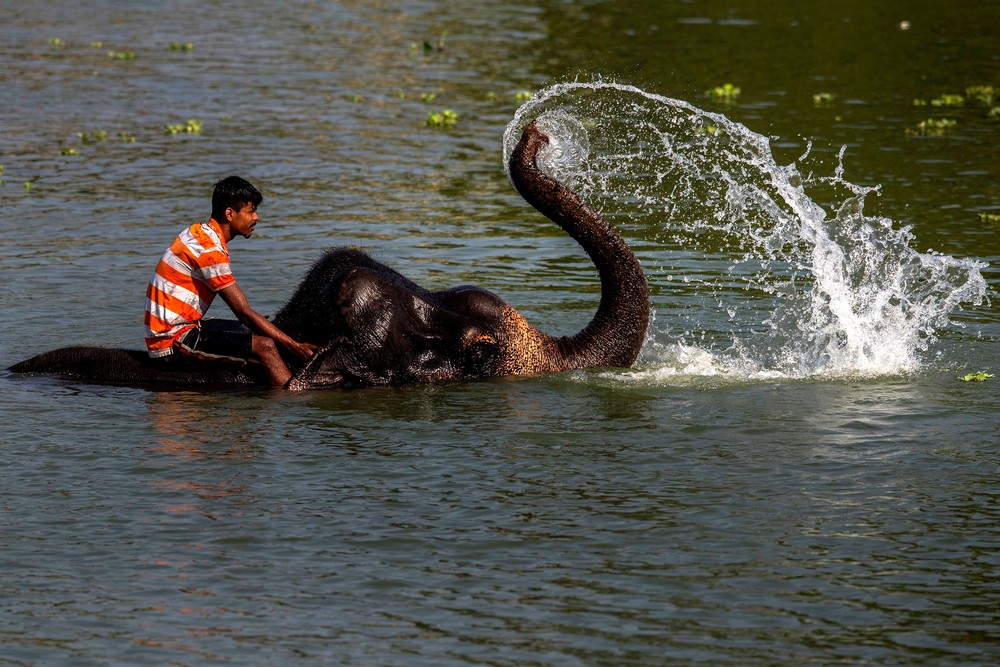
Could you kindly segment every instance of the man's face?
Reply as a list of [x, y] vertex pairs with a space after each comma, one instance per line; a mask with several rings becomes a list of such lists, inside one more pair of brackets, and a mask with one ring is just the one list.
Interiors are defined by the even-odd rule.
[[246, 238], [250, 238], [258, 220], [257, 210], [255, 205], [251, 203], [247, 203], [238, 211], [232, 208], [227, 209], [227, 216], [230, 216], [230, 228], [234, 236], [238, 234]]

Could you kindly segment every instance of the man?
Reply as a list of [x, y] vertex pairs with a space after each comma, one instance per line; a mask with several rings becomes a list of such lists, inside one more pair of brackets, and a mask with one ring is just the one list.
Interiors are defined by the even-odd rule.
[[[211, 217], [207, 222], [194, 224], [182, 231], [162, 256], [148, 285], [145, 318], [147, 350], [152, 358], [173, 359], [176, 354], [203, 360], [222, 360], [243, 363], [253, 361], [264, 365], [272, 386], [285, 386], [292, 375], [280, 354], [278, 345], [304, 361], [317, 351], [316, 345], [298, 342], [281, 331], [265, 317], [252, 309], [232, 274], [227, 243], [238, 234], [249, 239], [258, 221], [257, 208], [263, 197], [251, 183], [235, 175], [218, 181], [213, 192]], [[220, 295], [239, 321], [203, 319], [216, 294]]]

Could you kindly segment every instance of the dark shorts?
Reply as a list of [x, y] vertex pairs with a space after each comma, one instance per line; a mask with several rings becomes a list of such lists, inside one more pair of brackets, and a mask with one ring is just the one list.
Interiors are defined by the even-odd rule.
[[205, 360], [214, 360], [244, 363], [251, 357], [252, 332], [240, 322], [231, 320], [207, 319], [199, 322], [198, 326], [187, 333], [174, 346], [182, 355]]

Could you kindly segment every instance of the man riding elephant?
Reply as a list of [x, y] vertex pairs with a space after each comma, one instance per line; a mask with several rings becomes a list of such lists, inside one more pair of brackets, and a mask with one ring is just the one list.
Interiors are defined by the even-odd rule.
[[[164, 253], [157, 265], [146, 291], [145, 340], [149, 356], [167, 365], [179, 358], [210, 361], [227, 361], [244, 364], [250, 361], [262, 364], [272, 386], [285, 386], [292, 375], [278, 350], [280, 346], [300, 359], [307, 360], [318, 349], [314, 344], [297, 342], [252, 308], [232, 273], [227, 243], [238, 235], [249, 239], [258, 221], [257, 209], [263, 197], [251, 183], [235, 175], [218, 181], [213, 191], [211, 216], [206, 222], [193, 224], [182, 231]], [[239, 321], [203, 318], [217, 293], [228, 306]]]

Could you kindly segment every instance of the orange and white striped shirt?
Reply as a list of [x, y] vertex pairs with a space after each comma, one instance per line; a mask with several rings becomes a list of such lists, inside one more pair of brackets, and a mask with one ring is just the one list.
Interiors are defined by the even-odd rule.
[[182, 231], [162, 256], [156, 267], [146, 291], [145, 327], [146, 332], [145, 340], [150, 357], [161, 357], [171, 354], [173, 344], [194, 327], [210, 306], [217, 292], [236, 282], [231, 270], [227, 245], [218, 222], [210, 218], [207, 223], [197, 223]]

